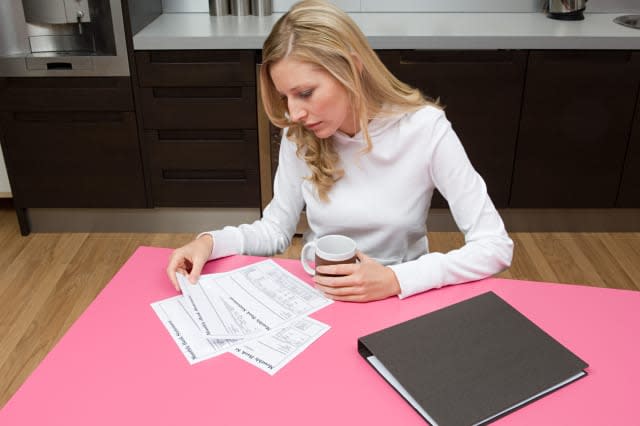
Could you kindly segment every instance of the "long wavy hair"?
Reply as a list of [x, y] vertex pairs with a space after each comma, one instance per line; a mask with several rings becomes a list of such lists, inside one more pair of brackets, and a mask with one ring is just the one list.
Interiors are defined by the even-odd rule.
[[271, 66], [284, 58], [289, 58], [323, 68], [347, 89], [355, 118], [367, 144], [366, 153], [373, 148], [368, 130], [368, 122], [376, 116], [398, 114], [417, 110], [425, 105], [438, 103], [425, 98], [420, 91], [398, 80], [383, 64], [368, 43], [365, 36], [352, 19], [342, 10], [330, 3], [322, 0], [304, 0], [295, 4], [277, 21], [263, 46], [260, 85], [265, 112], [273, 124], [281, 128], [288, 128], [286, 137], [296, 143], [298, 156], [305, 161], [312, 174], [306, 178], [313, 183], [321, 200], [328, 201], [328, 193], [332, 187], [344, 174], [339, 165], [340, 160], [331, 138], [321, 139], [302, 125], [290, 121], [287, 103], [276, 89], [271, 77]]

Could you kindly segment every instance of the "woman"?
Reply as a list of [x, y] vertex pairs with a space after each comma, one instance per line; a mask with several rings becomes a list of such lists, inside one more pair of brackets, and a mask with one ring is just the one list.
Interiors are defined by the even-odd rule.
[[[168, 276], [178, 289], [175, 272], [187, 274], [191, 282], [196, 282], [206, 261], [237, 253], [268, 256], [283, 251], [289, 246], [301, 212], [305, 206], [310, 230], [304, 237], [309, 240], [328, 234], [345, 234], [357, 241], [359, 263], [319, 267], [317, 272], [341, 276], [315, 275], [315, 285], [331, 299], [349, 301], [372, 301], [396, 295], [402, 298], [432, 288], [480, 279], [499, 272], [511, 264], [513, 245], [479, 175], [472, 167], [459, 140], [438, 105], [424, 98], [419, 91], [397, 80], [382, 64], [362, 33], [349, 16], [327, 1], [307, 0], [296, 4], [278, 20], [264, 44], [260, 81], [264, 107], [271, 121], [277, 126], [285, 128], [274, 185], [274, 196], [260, 220], [253, 223], [202, 234], [173, 253], [167, 269]], [[447, 253], [429, 253], [425, 226], [432, 195], [437, 188], [447, 200], [456, 223], [465, 236], [465, 246]]]

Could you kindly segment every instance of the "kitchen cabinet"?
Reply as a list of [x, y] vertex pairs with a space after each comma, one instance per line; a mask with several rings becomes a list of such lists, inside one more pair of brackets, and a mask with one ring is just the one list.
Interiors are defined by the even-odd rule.
[[[518, 128], [522, 90], [524, 82], [527, 53], [520, 51], [377, 51], [379, 57], [396, 77], [420, 90], [429, 97], [439, 100], [444, 106], [447, 117], [458, 135], [473, 165], [485, 180], [490, 195], [496, 207], [504, 207], [508, 204]], [[432, 202], [432, 207], [447, 207], [444, 199], [437, 193]]]
[[4, 149], [15, 205], [23, 235], [30, 232], [25, 209], [32, 208], [112, 207], [125, 208], [146, 207], [146, 198], [135, 116], [129, 78], [66, 78], [7, 78], [0, 80], [0, 104]]
[[[621, 183], [616, 206], [623, 208], [640, 208], [640, 87], [638, 93], [638, 98], [635, 110], [635, 117], [629, 141]], [[640, 74], [640, 52], [635, 52], [633, 60]]]
[[254, 50], [208, 51], [140, 51], [135, 53], [144, 136], [144, 149], [147, 169], [151, 177], [152, 198], [154, 206], [185, 206], [260, 207], [260, 196], [256, 96], [256, 60]]
[[[637, 56], [628, 51], [531, 51], [529, 57], [514, 170], [510, 207], [603, 208], [615, 206], [629, 139], [640, 79]], [[629, 171], [627, 185], [632, 186], [634, 172]]]

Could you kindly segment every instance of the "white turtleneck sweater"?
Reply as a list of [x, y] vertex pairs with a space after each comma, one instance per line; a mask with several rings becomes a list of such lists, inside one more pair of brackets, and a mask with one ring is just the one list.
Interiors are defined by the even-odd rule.
[[[319, 201], [312, 184], [304, 178], [311, 174], [305, 162], [296, 156], [296, 145], [283, 136], [274, 184], [274, 197], [263, 213], [263, 218], [253, 223], [210, 232], [214, 239], [214, 247], [210, 259], [236, 254], [269, 256], [283, 251], [289, 246], [301, 213], [305, 206], [310, 230], [304, 236], [305, 242], [327, 234], [342, 234], [353, 238], [362, 252], [393, 269], [401, 287], [401, 298], [433, 288], [481, 279], [499, 272], [511, 264], [513, 246], [500, 217], [488, 195], [484, 181], [471, 165], [459, 140], [442, 110], [427, 106], [415, 112], [371, 120], [368, 129], [374, 147], [369, 153], [363, 153], [366, 143], [361, 132], [352, 137], [338, 131], [333, 137], [345, 174], [329, 192], [330, 202]], [[426, 230], [426, 220], [433, 192], [436, 187], [447, 200], [454, 219], [465, 238], [465, 246], [447, 253], [429, 252]]]

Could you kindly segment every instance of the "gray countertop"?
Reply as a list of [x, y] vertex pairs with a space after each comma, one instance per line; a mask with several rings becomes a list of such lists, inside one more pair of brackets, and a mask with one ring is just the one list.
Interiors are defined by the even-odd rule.
[[[622, 14], [586, 14], [584, 21], [561, 21], [549, 19], [543, 13], [350, 13], [352, 17], [364, 32], [373, 48], [380, 49], [640, 49], [640, 30], [626, 27], [614, 23], [613, 19]], [[205, 13], [167, 13], [160, 16], [135, 35], [133, 41], [135, 50], [202, 49], [261, 49], [263, 42], [273, 25], [282, 14], [275, 14], [266, 17], [244, 16], [231, 16], [213, 17]]]

